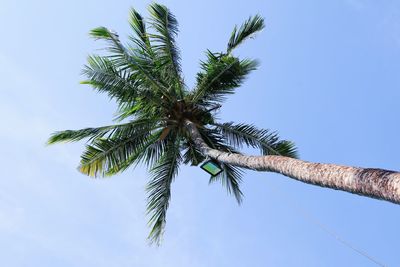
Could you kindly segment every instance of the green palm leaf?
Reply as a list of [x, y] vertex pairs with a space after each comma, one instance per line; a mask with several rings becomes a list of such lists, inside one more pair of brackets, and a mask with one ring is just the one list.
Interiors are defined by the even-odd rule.
[[136, 36], [137, 37], [131, 37], [131, 40], [137, 45], [141, 48], [149, 53], [151, 53], [151, 45], [148, 34], [146, 30], [146, 26], [145, 22], [143, 18], [135, 9], [131, 8], [130, 12], [129, 21], [130, 26]]
[[146, 125], [143, 127], [133, 127], [129, 129], [123, 129], [119, 133], [118, 129], [107, 139], [94, 139], [91, 144], [86, 146], [86, 150], [81, 157], [81, 163], [79, 169], [84, 174], [94, 177], [107, 175], [107, 173], [112, 173], [121, 168], [120, 164], [124, 165], [124, 162], [131, 162], [132, 156], [139, 151], [140, 151], [153, 131], [161, 126], [152, 126]]
[[140, 88], [140, 83], [138, 79], [126, 69], [124, 70], [118, 70], [115, 66], [112, 61], [105, 57], [93, 55], [88, 57], [88, 64], [84, 68], [82, 72], [89, 79], [81, 82], [83, 84], [88, 84], [92, 86], [100, 92], [106, 92], [112, 98], [116, 98], [119, 103], [134, 102]]
[[150, 22], [152, 27], [155, 31], [155, 33], [150, 34], [153, 49], [162, 67], [162, 72], [163, 78], [167, 80], [169, 85], [173, 85], [171, 93], [178, 94], [182, 99], [182, 89], [180, 73], [181, 73], [180, 58], [179, 50], [174, 42], [178, 32], [178, 23], [174, 15], [165, 6], [155, 3], [154, 3], [149, 6], [149, 11], [151, 16], [151, 20]]
[[90, 138], [89, 141], [96, 139], [101, 138], [107, 134], [116, 138], [127, 136], [133, 133], [135, 129], [141, 129], [145, 128], [146, 130], [151, 127], [155, 127], [157, 121], [149, 119], [138, 119], [127, 123], [112, 125], [94, 128], [86, 128], [78, 130], [66, 130], [53, 133], [46, 144], [53, 144], [63, 142], [74, 142], [79, 141], [86, 138]]
[[153, 168], [151, 169], [152, 177], [147, 187], [148, 199], [147, 211], [150, 216], [149, 223], [152, 229], [149, 235], [150, 241], [159, 244], [165, 227], [166, 219], [166, 214], [169, 204], [171, 192], [171, 184], [175, 176], [177, 175], [179, 166], [182, 160], [179, 149], [178, 140], [173, 140], [168, 144], [167, 148]]
[[105, 173], [104, 172], [105, 176], [111, 176], [120, 173], [124, 171], [128, 168], [132, 166], [136, 166], [140, 163], [146, 163], [146, 165], [151, 166], [153, 165], [153, 162], [157, 162], [160, 157], [163, 150], [159, 140], [162, 130], [158, 130], [153, 133], [149, 134], [150, 135], [143, 139], [143, 143], [138, 143], [134, 150], [125, 160], [121, 160], [114, 163], [114, 165], [109, 167]]
[[93, 177], [104, 176], [109, 170], [114, 169], [118, 162], [123, 162], [128, 160], [130, 156], [135, 150], [141, 140], [144, 136], [140, 136], [140, 139], [136, 139], [130, 138], [113, 140], [111, 139], [100, 139], [96, 140], [90, 145], [86, 145], [86, 151], [82, 154], [81, 159], [81, 164], [79, 167], [79, 171], [89, 176]]
[[257, 15], [253, 16], [255, 17], [251, 17], [242, 24], [238, 30], [236, 26], [235, 27], [231, 35], [227, 48], [227, 53], [230, 54], [232, 50], [236, 48], [238, 46], [245, 40], [252, 37], [256, 32], [260, 31], [265, 27], [264, 20], [261, 16]]
[[296, 158], [297, 156], [297, 150], [293, 143], [289, 141], [283, 140], [279, 140], [279, 136], [275, 132], [271, 132], [265, 129], [259, 129], [253, 125], [245, 124], [243, 123], [235, 124], [231, 122], [220, 124], [214, 123], [214, 125], [232, 146], [241, 148], [243, 143], [244, 144], [251, 147], [260, 149], [263, 155], [278, 155]]
[[162, 87], [167, 87], [166, 84], [168, 84], [169, 94], [179, 96], [183, 100], [183, 84], [181, 76], [180, 56], [179, 51], [175, 43], [176, 36], [178, 32], [178, 23], [175, 17], [165, 6], [154, 3], [148, 7], [151, 15], [150, 26], [155, 32], [149, 34], [146, 30], [146, 26], [144, 21], [140, 14], [133, 9], [131, 11], [129, 22], [136, 36], [137, 37], [129, 37], [138, 48], [139, 54], [145, 55], [143, 58], [151, 59], [152, 66], [153, 71], [156, 70], [157, 74], [156, 76], [160, 78]]
[[199, 131], [206, 144], [211, 148], [221, 150], [225, 152], [231, 152], [235, 151], [235, 149], [226, 144], [226, 143], [223, 137], [219, 132], [214, 129], [210, 129], [205, 127], [204, 128], [200, 128]]
[[220, 165], [223, 170], [220, 174], [211, 177], [209, 182], [211, 183], [219, 180], [223, 186], [227, 189], [228, 194], [233, 194], [239, 204], [241, 203], [243, 198], [243, 194], [241, 190], [240, 189], [240, 184], [242, 179], [243, 173], [243, 171], [239, 168], [229, 164], [220, 163]]
[[104, 27], [99, 27], [92, 30], [89, 35], [96, 39], [102, 39], [108, 41], [109, 45], [108, 49], [111, 54], [109, 56], [116, 68], [121, 69], [130, 69], [131, 71], [136, 73], [137, 77], [146, 88], [152, 88], [166, 97], [170, 97], [168, 94], [168, 90], [162, 79], [162, 75], [154, 60], [141, 50], [135, 49], [133, 48], [129, 50], [122, 44], [117, 34]]
[[196, 166], [203, 162], [205, 158], [201, 153], [199, 149], [197, 148], [193, 142], [194, 141], [187, 141], [182, 147], [183, 150], [185, 151], [183, 155], [183, 162], [185, 165], [189, 164], [192, 166]]
[[103, 137], [103, 136], [116, 127], [118, 127], [117, 125], [114, 125], [110, 126], [106, 126], [95, 128], [86, 128], [78, 130], [68, 130], [60, 131], [53, 133], [49, 139], [48, 138], [47, 144], [52, 144], [64, 142], [74, 142], [79, 141], [86, 138], [93, 138], [91, 139], [98, 138]]
[[258, 65], [257, 61], [248, 59], [240, 60], [238, 58], [228, 55], [215, 54], [207, 50], [207, 61], [202, 62], [201, 65], [202, 71], [197, 74], [197, 85], [195, 90], [192, 94], [192, 101], [199, 104], [207, 106], [211, 106], [224, 101], [227, 95], [234, 93], [234, 89], [240, 86], [251, 71], [256, 69]]

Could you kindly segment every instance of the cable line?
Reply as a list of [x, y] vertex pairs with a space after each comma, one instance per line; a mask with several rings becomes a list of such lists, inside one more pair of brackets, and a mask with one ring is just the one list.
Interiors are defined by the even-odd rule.
[[[340, 243], [350, 249], [362, 256], [366, 258], [375, 264], [382, 267], [386, 267], [386, 265], [380, 262], [366, 252], [356, 247], [352, 244], [341, 237], [338, 233], [328, 226], [320, 221], [313, 215], [298, 204], [295, 204], [289, 196], [274, 186], [271, 187], [272, 190], [283, 196], [286, 201], [286, 203], [292, 210], [301, 215], [302, 218], [312, 224], [316, 225], [335, 239]], [[291, 199], [291, 202], [287, 201]]]

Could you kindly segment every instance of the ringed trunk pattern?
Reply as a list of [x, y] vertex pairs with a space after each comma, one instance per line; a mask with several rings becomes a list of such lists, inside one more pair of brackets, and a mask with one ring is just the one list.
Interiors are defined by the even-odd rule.
[[271, 155], [272, 156], [249, 156], [233, 153], [225, 152], [210, 148], [203, 140], [195, 124], [186, 120], [185, 125], [196, 145], [204, 155], [221, 162], [253, 170], [279, 173], [297, 180], [307, 183], [353, 193], [365, 196], [388, 201], [393, 203], [400, 204], [400, 173], [395, 171], [373, 168], [366, 168], [343, 166], [334, 164], [314, 163], [288, 157]]

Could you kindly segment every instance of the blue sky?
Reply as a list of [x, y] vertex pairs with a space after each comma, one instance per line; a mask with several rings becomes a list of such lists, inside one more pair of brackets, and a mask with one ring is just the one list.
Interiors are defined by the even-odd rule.
[[[146, 171], [141, 167], [112, 178], [92, 180], [76, 171], [83, 143], [45, 147], [44, 143], [52, 131], [110, 124], [115, 110], [115, 104], [86, 86], [79, 85], [81, 69], [88, 55], [102, 46], [87, 37], [88, 30], [98, 26], [108, 26], [124, 37], [130, 32], [127, 20], [129, 7], [133, 6], [145, 16], [148, 1], [17, 1], [2, 0], [0, 4], [0, 22], [2, 26], [2, 41], [0, 45], [0, 100], [2, 163], [3, 168], [0, 183], [0, 261], [2, 266], [97, 266], [194, 266], [377, 266], [344, 246], [302, 215], [302, 210], [340, 235], [344, 239], [388, 266], [400, 266], [398, 248], [400, 209], [397, 205], [354, 195], [304, 184], [276, 174], [247, 172], [243, 181], [244, 203], [239, 207], [219, 184], [208, 185], [208, 176], [198, 168], [184, 167], [174, 184], [165, 237], [162, 247], [148, 246], [145, 207]], [[299, 148], [301, 158], [305, 160], [400, 170], [399, 150], [400, 78], [400, 2], [396, 0], [278, 1], [171, 1], [161, 1], [172, 10], [180, 22], [179, 44], [186, 83], [191, 86], [205, 50], [220, 51], [224, 50], [233, 25], [242, 23], [249, 15], [260, 13], [266, 20], [266, 29], [236, 52], [239, 56], [259, 58], [262, 65], [224, 106], [220, 115], [221, 121], [251, 122], [261, 127], [278, 130], [282, 137], [295, 141]]]

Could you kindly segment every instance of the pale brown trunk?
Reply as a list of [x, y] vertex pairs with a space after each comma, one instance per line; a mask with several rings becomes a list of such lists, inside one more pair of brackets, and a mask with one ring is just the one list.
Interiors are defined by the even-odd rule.
[[193, 140], [203, 154], [218, 161], [253, 170], [279, 173], [297, 180], [307, 183], [353, 193], [369, 197], [380, 199], [399, 204], [400, 202], [400, 173], [388, 170], [372, 168], [365, 168], [342, 166], [334, 164], [313, 163], [305, 161], [282, 156], [247, 156], [239, 154], [223, 152], [209, 147], [204, 141], [195, 125], [191, 121], [186, 121], [186, 127], [190, 133]]

